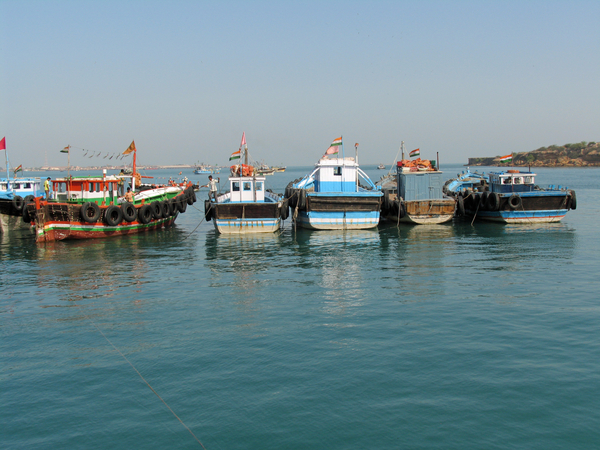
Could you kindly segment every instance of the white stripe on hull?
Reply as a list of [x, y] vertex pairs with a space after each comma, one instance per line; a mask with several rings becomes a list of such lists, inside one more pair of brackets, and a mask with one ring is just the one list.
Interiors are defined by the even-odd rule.
[[257, 233], [272, 233], [276, 231], [280, 228], [281, 219], [255, 220], [249, 220], [247, 219], [243, 221], [237, 220], [233, 220], [213, 219], [215, 228], [220, 234], [234, 234]]

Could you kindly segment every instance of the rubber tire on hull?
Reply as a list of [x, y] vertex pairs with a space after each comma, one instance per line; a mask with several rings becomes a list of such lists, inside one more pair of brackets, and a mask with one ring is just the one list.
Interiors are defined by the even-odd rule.
[[163, 210], [160, 202], [159, 201], [155, 201], [150, 203], [150, 207], [151, 206], [154, 219], [159, 220], [163, 217]]
[[101, 215], [101, 210], [99, 206], [94, 202], [85, 202], [80, 209], [80, 214], [83, 221], [87, 223], [96, 223]]
[[186, 201], [189, 206], [193, 205], [194, 202], [193, 197], [193, 190], [190, 188], [185, 189]]
[[137, 216], [137, 210], [133, 204], [128, 202], [124, 202], [126, 203], [122, 203], [120, 207], [122, 212], [123, 218], [126, 222], [132, 222], [136, 220]]
[[177, 202], [176, 198], [171, 198], [169, 201], [171, 213], [172, 216], [175, 216], [178, 212]]
[[305, 209], [306, 205], [306, 191], [305, 189], [301, 189], [297, 191], [298, 193], [298, 198], [297, 207], [300, 209]]
[[15, 195], [12, 200], [12, 204], [14, 209], [18, 212], [22, 212], [24, 205], [24, 200], [21, 196], [17, 195]]
[[398, 217], [401, 219], [405, 217], [406, 213], [406, 207], [404, 203], [405, 202], [400, 202], [399, 206], [399, 210]]
[[187, 207], [187, 203], [186, 199], [184, 195], [180, 195], [177, 197], [177, 206], [178, 210], [180, 213], [184, 213], [186, 211]]
[[171, 215], [169, 203], [166, 201], [161, 201], [160, 203], [162, 214], [163, 217], [166, 218], [170, 217]]
[[151, 221], [154, 217], [153, 207], [149, 204], [145, 204], [139, 209], [138, 216], [138, 221], [143, 224], [147, 224], [151, 222]]
[[571, 201], [570, 204], [570, 209], [575, 210], [576, 210], [577, 206], [577, 203], [576, 194], [574, 190], [570, 190]]
[[459, 195], [457, 198], [457, 210], [456, 208], [457, 214], [460, 218], [461, 217], [465, 216], [465, 210], [464, 199], [462, 195]]
[[282, 201], [282, 205], [280, 211], [280, 218], [283, 220], [287, 220], [287, 219], [289, 216], [289, 203], [287, 198]]
[[109, 205], [104, 212], [104, 220], [108, 226], [116, 226], [120, 224], [123, 220], [123, 214], [122, 209], [115, 205]]
[[212, 217], [213, 214], [211, 201], [210, 200], [206, 200], [204, 201], [205, 213], [205, 219], [206, 221], [210, 221]]
[[489, 196], [489, 192], [488, 191], [484, 191], [481, 195], [480, 200], [480, 210], [484, 210], [487, 209], [487, 201]]
[[487, 199], [487, 203], [486, 205], [488, 210], [493, 211], [495, 211], [499, 209], [500, 201], [500, 197], [498, 193], [494, 192], [490, 192]]
[[518, 209], [522, 207], [522, 200], [520, 196], [515, 194], [514, 194], [510, 196], [508, 200], [508, 204], [511, 210], [515, 210]]

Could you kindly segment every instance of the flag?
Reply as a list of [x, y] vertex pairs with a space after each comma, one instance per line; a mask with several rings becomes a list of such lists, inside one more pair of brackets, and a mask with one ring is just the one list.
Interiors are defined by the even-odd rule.
[[70, 148], [70, 144], [69, 146], [67, 146], [63, 149], [59, 151], [62, 153], [69, 153]]
[[1, 141], [0, 139], [0, 150], [6, 150], [6, 148], [5, 137], [3, 137]]
[[414, 150], [410, 152], [409, 153], [409, 157], [413, 157], [420, 156], [420, 150], [419, 148]]
[[240, 149], [241, 151], [242, 146], [246, 145], [245, 134], [245, 132], [243, 132], [242, 140], [240, 145]]
[[511, 162], [512, 160], [512, 154], [508, 155], [500, 157], [499, 161], [502, 162]]
[[128, 148], [123, 153], [123, 155], [127, 155], [131, 153], [136, 151], [136, 149], [134, 141], [132, 141], [132, 142]]
[[239, 159], [241, 158], [241, 148], [240, 146], [240, 150], [236, 151], [232, 153], [229, 159], [229, 161]]
[[338, 137], [340, 138], [335, 139], [325, 153], [324, 156], [334, 155], [338, 155], [339, 153], [339, 148], [342, 144], [342, 137]]
[[14, 172], [15, 176], [18, 172], [22, 172], [23, 170], [22, 165], [19, 165], [18, 167], [14, 169]]

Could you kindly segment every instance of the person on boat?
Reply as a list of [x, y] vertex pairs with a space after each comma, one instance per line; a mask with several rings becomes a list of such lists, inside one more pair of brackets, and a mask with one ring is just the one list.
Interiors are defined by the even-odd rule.
[[47, 201], [50, 197], [50, 182], [51, 178], [49, 177], [45, 180], [44, 184], [45, 196], [45, 197]]
[[125, 195], [125, 200], [128, 202], [132, 203], [134, 195], [130, 187], [127, 187], [127, 191]]
[[210, 201], [213, 197], [215, 204], [217, 201], [217, 192], [218, 190], [217, 183], [220, 182], [220, 178], [217, 178], [217, 180], [213, 179], [212, 175], [209, 175], [208, 180], [209, 178], [209, 182], [205, 185], [201, 186], [202, 187], [208, 187], [209, 189], [209, 199]]

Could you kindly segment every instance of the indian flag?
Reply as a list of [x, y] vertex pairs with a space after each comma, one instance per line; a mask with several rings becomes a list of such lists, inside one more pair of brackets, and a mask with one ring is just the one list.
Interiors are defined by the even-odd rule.
[[15, 176], [18, 172], [22, 172], [23, 170], [22, 165], [19, 165], [15, 170], [14, 168], [14, 172]]
[[420, 156], [420, 150], [419, 148], [414, 150], [410, 152], [409, 153], [409, 157], [413, 157]]
[[241, 149], [232, 153], [229, 159], [229, 161], [239, 159], [241, 158]]
[[508, 155], [500, 157], [499, 161], [502, 162], [511, 162], [512, 160], [512, 154]]
[[340, 138], [335, 139], [327, 150], [324, 156], [335, 155], [339, 154], [339, 148], [342, 144], [342, 137], [338, 137]]

